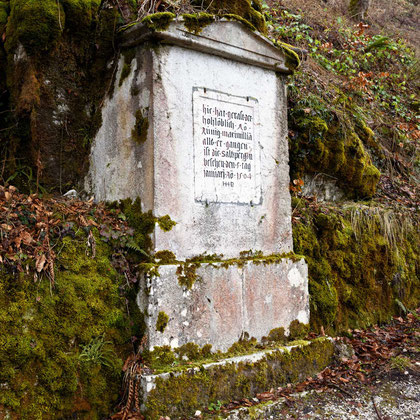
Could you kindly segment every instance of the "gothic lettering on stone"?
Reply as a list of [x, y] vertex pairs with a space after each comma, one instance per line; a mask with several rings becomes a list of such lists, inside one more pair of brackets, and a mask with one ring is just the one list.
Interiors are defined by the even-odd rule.
[[260, 169], [260, 158], [257, 135], [258, 121], [258, 101], [250, 97], [242, 97], [202, 88], [194, 88], [193, 93], [194, 152], [195, 182], [195, 201], [247, 204], [260, 204], [261, 200]]

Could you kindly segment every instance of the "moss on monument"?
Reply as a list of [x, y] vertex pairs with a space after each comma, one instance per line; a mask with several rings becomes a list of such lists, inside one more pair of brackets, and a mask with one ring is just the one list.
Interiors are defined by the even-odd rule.
[[159, 332], [163, 333], [167, 326], [169, 322], [169, 317], [165, 312], [161, 311], [160, 310], [156, 323], [156, 330]]
[[286, 59], [285, 62], [286, 67], [291, 71], [294, 71], [300, 67], [301, 61], [298, 54], [297, 53], [294, 49], [294, 47], [286, 43], [276, 40], [278, 41], [274, 41], [274, 45], [281, 49], [285, 54]]
[[234, 20], [240, 22], [250, 29], [251, 31], [255, 31], [257, 30], [256, 27], [247, 20], [244, 18], [238, 15], [232, 14], [223, 14], [221, 17], [228, 20]]
[[174, 253], [168, 250], [162, 250], [164, 251], [159, 251], [154, 254], [154, 259], [160, 264], [167, 264], [176, 263], [177, 261], [176, 257]]
[[155, 382], [156, 387], [149, 394], [146, 403], [146, 415], [151, 419], [157, 419], [161, 416], [165, 415], [176, 418], [188, 418], [197, 410], [201, 410], [210, 404], [219, 402], [226, 403], [232, 400], [238, 400], [251, 397], [258, 393], [274, 387], [285, 385], [290, 382], [299, 381], [320, 371], [332, 361], [334, 351], [332, 342], [327, 339], [317, 339], [311, 342], [302, 343], [290, 351], [280, 350], [268, 353], [260, 360], [253, 363], [244, 361], [236, 364], [230, 363], [216, 365], [206, 369], [190, 369], [170, 375], [167, 379], [157, 378]]
[[[137, 110], [135, 116], [136, 118], [134, 127], [132, 131], [132, 139], [139, 144], [140, 144], [144, 143], [147, 139], [147, 135], [149, 126], [149, 122], [147, 117], [143, 116], [143, 114], [141, 110]], [[121, 84], [121, 80], [120, 78], [120, 82]]]
[[33, 0], [15, 0], [11, 2], [10, 19], [7, 29], [5, 46], [8, 51], [15, 48], [19, 42], [22, 44], [29, 55], [38, 51], [47, 50], [55, 45], [64, 29], [65, 25], [65, 15], [63, 7], [60, 3], [54, 0], [47, 0], [43, 1]]
[[[169, 215], [166, 215], [159, 217], [153, 215], [152, 211], [143, 212], [140, 198], [136, 198], [134, 201], [131, 199], [126, 199], [110, 204], [110, 208], [119, 208], [127, 219], [127, 221], [134, 231], [133, 240], [137, 247], [144, 251], [146, 256], [152, 247], [152, 241], [150, 236], [154, 231], [157, 225], [161, 229], [166, 232], [170, 231], [177, 223], [171, 219]], [[146, 264], [147, 269], [152, 269], [152, 264], [148, 263], [144, 263], [144, 258], [143, 256], [141, 268], [145, 268], [144, 264]]]
[[184, 20], [184, 25], [188, 31], [198, 35], [205, 27], [214, 22], [215, 18], [213, 14], [203, 13], [191, 14], [183, 14], [182, 16]]
[[239, 20], [243, 18], [259, 31], [264, 34], [267, 32], [266, 22], [262, 13], [261, 14], [262, 8], [261, 3], [249, 0], [235, 0], [231, 1], [221, 0], [205, 0], [203, 1], [199, 0], [192, 3], [203, 7], [208, 12], [222, 17], [231, 16], [233, 19], [233, 16], [239, 17]]
[[197, 269], [200, 265], [200, 263], [188, 263], [178, 265], [176, 273], [178, 277], [178, 282], [180, 286], [186, 288], [188, 291], [192, 288], [196, 281], [198, 281], [202, 278], [197, 274]]
[[156, 31], [165, 31], [169, 26], [172, 21], [176, 18], [175, 14], [168, 12], [161, 12], [153, 14], [147, 16], [142, 19], [141, 23], [145, 25], [150, 29]]
[[[143, 272], [153, 276], [159, 276], [159, 267], [163, 265], [178, 265], [176, 272], [179, 285], [189, 290], [192, 288], [196, 281], [200, 281], [201, 277], [197, 274], [197, 270], [203, 265], [211, 265], [216, 268], [223, 269], [227, 269], [233, 265], [242, 268], [248, 261], [256, 265], [262, 264], [265, 265], [276, 264], [286, 259], [296, 262], [301, 260], [303, 256], [292, 252], [281, 254], [264, 255], [260, 252], [255, 253], [248, 251], [242, 252], [240, 258], [233, 258], [224, 261], [220, 255], [201, 255], [182, 261], [177, 260], [176, 256], [171, 251], [163, 250], [156, 253], [152, 262], [140, 262], [139, 269]], [[174, 222], [170, 221], [168, 228], [172, 226]]]
[[169, 215], [165, 215], [157, 218], [157, 222], [159, 226], [163, 231], [168, 232], [172, 230], [172, 229], [176, 224], [176, 222], [171, 219]]

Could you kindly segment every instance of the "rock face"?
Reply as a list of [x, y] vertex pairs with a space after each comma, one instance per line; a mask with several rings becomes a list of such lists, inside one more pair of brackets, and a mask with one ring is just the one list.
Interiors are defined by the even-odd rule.
[[[180, 264], [160, 264], [149, 274], [139, 297], [140, 305], [146, 315], [150, 347], [169, 344], [174, 347], [192, 341], [203, 345], [210, 342], [215, 348], [225, 350], [246, 332], [260, 339], [275, 327], [287, 327], [295, 318], [306, 324], [309, 320], [306, 265], [289, 257], [292, 250], [291, 210], [289, 189], [285, 74], [290, 73], [292, 53], [276, 47], [260, 35], [251, 31], [241, 22], [222, 20], [190, 32], [186, 21], [167, 22], [166, 27], [150, 28], [150, 22], [159, 20], [151, 17], [147, 24], [135, 26], [127, 30], [122, 39], [122, 45], [126, 50], [120, 60], [113, 96], [106, 100], [102, 112], [102, 125], [93, 143], [90, 170], [85, 186], [101, 201], [141, 197], [144, 211], [152, 211], [157, 218], [168, 214], [177, 224], [169, 231], [157, 229], [153, 235], [153, 251], [157, 258], [169, 251]], [[167, 329], [156, 326], [162, 313], [169, 319]], [[201, 268], [201, 261], [217, 260], [220, 264], [207, 264]], [[288, 254], [289, 259], [279, 258], [279, 254]], [[266, 258], [275, 253], [275, 262]], [[193, 274], [188, 263], [194, 261]]]

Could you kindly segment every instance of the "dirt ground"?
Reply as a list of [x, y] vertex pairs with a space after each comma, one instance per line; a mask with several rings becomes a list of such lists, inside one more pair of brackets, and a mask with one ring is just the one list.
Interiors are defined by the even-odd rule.
[[221, 413], [228, 420], [251, 419], [370, 419], [375, 420], [420, 419], [420, 310], [405, 317], [396, 317], [389, 324], [373, 327], [367, 330], [350, 330], [345, 337], [335, 339], [337, 351], [336, 362], [317, 375], [299, 384], [289, 384], [285, 387], [267, 391], [250, 400], [241, 401], [237, 406], [229, 404], [222, 408]]
[[348, 393], [345, 387], [340, 389], [331, 388], [322, 392], [313, 391], [296, 396], [289, 400], [285, 399], [274, 404], [271, 409], [267, 409], [263, 418], [272, 419], [370, 419], [374, 420], [415, 419], [420, 419], [420, 374], [413, 370], [402, 372], [394, 370], [377, 379], [374, 383], [351, 388]]

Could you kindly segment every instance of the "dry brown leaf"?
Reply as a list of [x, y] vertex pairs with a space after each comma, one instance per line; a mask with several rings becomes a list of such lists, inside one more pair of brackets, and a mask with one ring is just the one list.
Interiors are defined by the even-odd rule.
[[45, 265], [46, 261], [46, 256], [43, 254], [36, 256], [36, 270], [38, 273], [41, 272]]
[[30, 245], [33, 241], [33, 239], [29, 232], [25, 231], [23, 231], [20, 235], [22, 242], [26, 245]]

